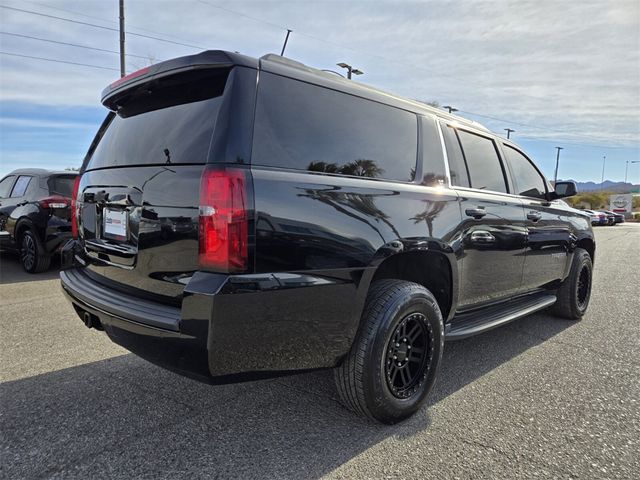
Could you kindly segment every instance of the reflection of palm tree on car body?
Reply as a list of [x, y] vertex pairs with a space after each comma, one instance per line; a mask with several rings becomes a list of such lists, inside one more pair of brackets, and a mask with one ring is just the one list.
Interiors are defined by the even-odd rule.
[[356, 159], [355, 161], [347, 163], [341, 166], [335, 163], [329, 163], [321, 161], [315, 162], [311, 162], [306, 170], [328, 173], [332, 173], [355, 176], [373, 178], [378, 178], [384, 173], [384, 169], [380, 168], [374, 160], [366, 159]]

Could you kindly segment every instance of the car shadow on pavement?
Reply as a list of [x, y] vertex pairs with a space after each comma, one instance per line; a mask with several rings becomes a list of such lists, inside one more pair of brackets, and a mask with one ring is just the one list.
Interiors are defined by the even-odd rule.
[[4, 251], [0, 253], [0, 284], [6, 284], [55, 279], [59, 277], [60, 259], [57, 255], [52, 258], [51, 266], [47, 271], [36, 274], [30, 274], [24, 271], [21, 265], [19, 257], [17, 253], [6, 252]]
[[136, 476], [174, 478], [178, 476], [228, 478], [316, 478], [330, 472], [369, 448], [390, 437], [406, 438], [430, 427], [432, 406], [525, 351], [552, 337], [572, 324], [544, 314], [539, 314], [474, 338], [446, 344], [442, 368], [428, 407], [400, 425], [384, 426], [356, 417], [338, 403], [331, 372], [323, 371], [264, 381], [214, 387], [181, 377], [154, 366], [130, 354], [6, 383], [0, 385], [3, 464], [0, 470], [8, 478], [22, 477], [129, 478]]

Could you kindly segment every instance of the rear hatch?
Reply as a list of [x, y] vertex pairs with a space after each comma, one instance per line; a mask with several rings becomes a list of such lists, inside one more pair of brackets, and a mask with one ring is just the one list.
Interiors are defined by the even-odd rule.
[[230, 70], [229, 65], [180, 71], [147, 81], [137, 79], [130, 88], [119, 86], [117, 95], [108, 96], [103, 102], [113, 110], [104, 122], [85, 159], [78, 197], [79, 241], [84, 252], [88, 275], [109, 287], [171, 303], [179, 302], [183, 289], [198, 266], [198, 239], [200, 179], [208, 157]]

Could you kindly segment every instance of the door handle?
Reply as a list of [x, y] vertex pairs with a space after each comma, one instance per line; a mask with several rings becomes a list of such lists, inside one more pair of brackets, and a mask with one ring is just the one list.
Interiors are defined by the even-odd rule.
[[532, 221], [535, 222], [539, 221], [542, 217], [541, 213], [533, 211], [532, 211], [527, 214], [527, 219]]
[[477, 230], [471, 233], [470, 240], [475, 243], [479, 243], [486, 244], [495, 242], [495, 238], [490, 232], [482, 230]]
[[486, 215], [487, 213], [484, 207], [478, 207], [476, 208], [470, 208], [465, 210], [465, 214], [468, 216], [472, 217], [475, 219], [480, 219]]

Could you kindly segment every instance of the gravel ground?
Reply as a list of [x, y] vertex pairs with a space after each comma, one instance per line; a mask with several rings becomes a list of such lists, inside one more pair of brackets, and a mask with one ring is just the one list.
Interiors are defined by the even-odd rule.
[[591, 308], [581, 323], [568, 322], [540, 313], [482, 335], [446, 345], [443, 366], [429, 405], [408, 421], [393, 427], [375, 425], [354, 416], [338, 404], [330, 371], [251, 383], [214, 387], [191, 381], [150, 365], [111, 343], [103, 334], [84, 328], [61, 293], [55, 270], [35, 277], [22, 273], [15, 258], [4, 253], [0, 259], [0, 477], [5, 478], [287, 478], [436, 478], [440, 479], [523, 478], [639, 478], [640, 457], [640, 223], [596, 228], [598, 246]]

